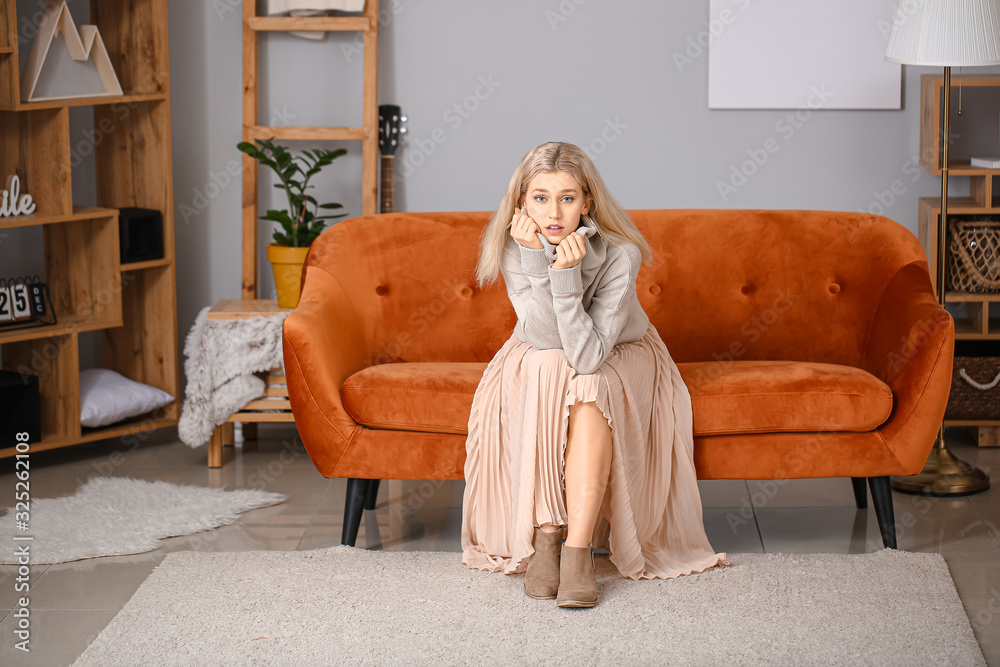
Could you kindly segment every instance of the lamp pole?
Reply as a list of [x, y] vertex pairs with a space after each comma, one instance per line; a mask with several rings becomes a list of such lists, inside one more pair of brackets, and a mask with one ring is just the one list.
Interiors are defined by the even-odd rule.
[[[890, 478], [892, 488], [899, 491], [942, 496], [965, 495], [987, 490], [990, 485], [990, 478], [983, 471], [956, 457], [949, 450], [944, 438], [944, 427], [942, 422], [936, 441], [920, 474], [913, 476], [898, 476]], [[941, 208], [937, 232], [937, 264], [936, 287], [939, 304], [944, 308], [946, 303], [945, 271], [947, 236], [948, 187], [949, 167], [951, 67], [944, 66], [943, 131], [941, 167], [942, 181]]]

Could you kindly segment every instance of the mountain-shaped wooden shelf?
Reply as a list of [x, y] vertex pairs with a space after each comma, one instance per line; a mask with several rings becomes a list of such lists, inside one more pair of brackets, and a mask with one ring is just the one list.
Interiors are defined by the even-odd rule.
[[[44, 15], [21, 77], [21, 99], [26, 102], [46, 100], [107, 96], [122, 96], [123, 92], [102, 39], [96, 26], [83, 24], [78, 31], [65, 0], [49, 0]], [[73, 61], [93, 61], [103, 87], [103, 92], [90, 91], [66, 95], [36, 95], [36, 89], [56, 37], [60, 32]]]

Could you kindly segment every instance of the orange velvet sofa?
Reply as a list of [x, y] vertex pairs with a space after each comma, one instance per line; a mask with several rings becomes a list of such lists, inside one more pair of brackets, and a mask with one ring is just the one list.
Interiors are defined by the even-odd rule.
[[[885, 547], [896, 547], [889, 476], [920, 473], [938, 432], [949, 395], [955, 323], [935, 299], [925, 254], [915, 235], [891, 219], [861, 213], [775, 210], [629, 210], [656, 257], [656, 266], [642, 266], [636, 285], [640, 302], [671, 353], [692, 395], [696, 468], [700, 479], [852, 478], [858, 507], [867, 507], [867, 478]], [[310, 458], [323, 476], [349, 478], [343, 543], [354, 545], [363, 508], [372, 508], [379, 479], [463, 480], [466, 432], [473, 394], [488, 362], [512, 333], [516, 318], [501, 280], [481, 291], [473, 279], [480, 237], [488, 212], [386, 213], [341, 221], [326, 231], [312, 245], [304, 268], [301, 301], [284, 322], [284, 355], [289, 397], [298, 429]]]

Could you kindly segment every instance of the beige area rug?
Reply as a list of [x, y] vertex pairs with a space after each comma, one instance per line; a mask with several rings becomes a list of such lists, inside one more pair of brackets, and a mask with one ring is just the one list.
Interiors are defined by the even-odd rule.
[[859, 555], [730, 554], [732, 566], [672, 580], [631, 581], [620, 577], [605, 553], [597, 559], [600, 604], [590, 609], [563, 609], [523, 594], [523, 576], [483, 572], [462, 566], [460, 553], [372, 551], [342, 546], [302, 552], [170, 553], [74, 665], [541, 664], [924, 665], [986, 665], [942, 556], [889, 550]]

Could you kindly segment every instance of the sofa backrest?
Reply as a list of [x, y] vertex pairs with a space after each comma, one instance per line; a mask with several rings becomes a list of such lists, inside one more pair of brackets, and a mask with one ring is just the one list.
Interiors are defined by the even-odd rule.
[[[698, 210], [628, 210], [654, 253], [654, 265], [642, 265], [637, 282], [638, 299], [677, 362], [743, 359], [782, 359], [860, 365], [868, 329], [882, 293], [892, 276], [906, 264], [919, 263], [926, 273], [926, 256], [914, 234], [889, 218], [859, 213], [816, 211]], [[448, 212], [440, 213], [398, 213], [352, 218], [335, 224], [314, 242], [306, 264], [329, 271], [344, 287], [369, 342], [369, 363], [408, 361], [488, 361], [511, 335], [516, 319], [501, 278], [482, 292], [476, 287], [474, 275], [480, 238], [490, 212]]]

